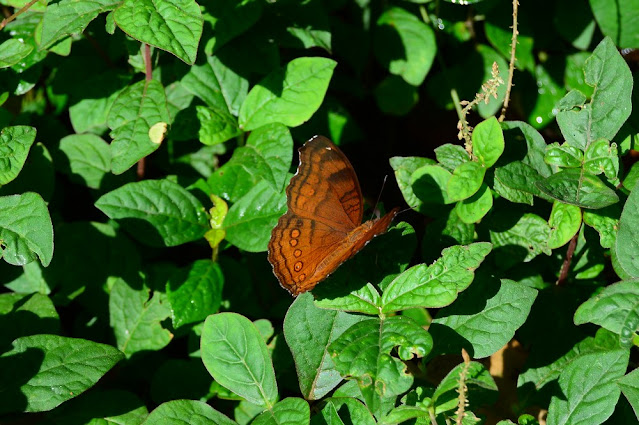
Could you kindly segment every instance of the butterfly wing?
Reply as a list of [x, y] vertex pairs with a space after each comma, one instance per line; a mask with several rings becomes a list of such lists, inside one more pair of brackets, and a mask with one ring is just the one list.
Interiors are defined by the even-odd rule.
[[355, 171], [346, 156], [327, 138], [320, 136], [316, 136], [310, 140], [299, 150], [300, 164], [286, 191], [287, 197], [288, 212], [300, 216], [323, 222], [337, 230], [348, 232], [361, 224], [363, 215], [363, 203], [361, 190]]

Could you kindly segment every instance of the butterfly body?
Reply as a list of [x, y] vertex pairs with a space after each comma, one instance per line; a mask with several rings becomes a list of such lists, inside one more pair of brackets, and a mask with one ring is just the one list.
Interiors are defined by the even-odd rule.
[[310, 140], [299, 150], [300, 164], [286, 191], [288, 210], [279, 220], [272, 232], [268, 248], [268, 258], [281, 285], [295, 296], [312, 288], [360, 250], [375, 236], [385, 232], [398, 212], [397, 208], [381, 218], [362, 222], [363, 212], [363, 201], [360, 187], [354, 169], [344, 154], [329, 140], [321, 136], [316, 136]]

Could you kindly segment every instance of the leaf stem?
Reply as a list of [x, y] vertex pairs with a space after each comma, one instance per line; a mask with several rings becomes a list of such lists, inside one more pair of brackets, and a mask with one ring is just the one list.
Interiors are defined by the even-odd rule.
[[7, 18], [3, 19], [0, 23], [0, 30], [1, 30], [9, 23], [14, 20], [21, 14], [25, 12], [34, 4], [39, 0], [32, 0], [23, 7], [12, 15]]
[[579, 233], [576, 233], [570, 241], [567, 249], [566, 256], [563, 262], [561, 270], [560, 275], [556, 283], [557, 286], [560, 286], [564, 284], [567, 278], [573, 255], [575, 250], [578, 237]]
[[516, 50], [518, 31], [518, 0], [513, 0], [513, 19], [511, 49], [511, 53], [509, 67], [508, 78], [505, 97], [500, 116], [498, 120], [499, 122], [503, 122], [509, 103], [511, 90], [513, 85], [513, 81], [514, 69], [516, 58]]

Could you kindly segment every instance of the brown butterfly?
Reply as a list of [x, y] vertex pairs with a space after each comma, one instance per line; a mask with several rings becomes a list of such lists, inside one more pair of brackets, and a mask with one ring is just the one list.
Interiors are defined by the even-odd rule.
[[315, 136], [299, 149], [300, 165], [286, 190], [288, 211], [281, 217], [272, 232], [268, 247], [268, 259], [280, 284], [294, 296], [314, 288], [316, 284], [326, 278], [344, 262], [356, 254], [374, 237], [387, 231], [399, 208], [394, 209], [381, 218], [363, 222], [363, 199], [356, 173], [346, 156], [329, 140], [322, 136]]

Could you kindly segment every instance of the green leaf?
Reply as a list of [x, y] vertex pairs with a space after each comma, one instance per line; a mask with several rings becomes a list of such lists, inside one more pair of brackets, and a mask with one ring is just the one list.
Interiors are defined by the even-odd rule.
[[146, 287], [133, 288], [130, 284], [120, 278], [115, 278], [110, 294], [109, 301], [110, 324], [114, 331], [118, 347], [128, 358], [138, 352], [148, 350], [159, 350], [169, 344], [173, 336], [168, 330], [162, 327], [161, 322], [170, 316], [170, 308], [165, 301], [161, 299], [161, 294], [155, 291], [150, 298], [150, 289]]
[[232, 202], [236, 202], [262, 181], [270, 183], [271, 188], [277, 192], [282, 192], [293, 154], [293, 140], [287, 127], [279, 123], [275, 123], [260, 127], [252, 132], [248, 138], [246, 145], [235, 149], [230, 160], [212, 174], [207, 181], [213, 192]]
[[639, 420], [639, 369], [636, 369], [631, 372], [627, 374], [622, 378], [618, 382], [619, 387], [620, 385], [621, 390], [631, 405]]
[[229, 242], [241, 249], [251, 252], [261, 252], [266, 251], [271, 232], [281, 215], [286, 212], [286, 195], [282, 192], [276, 192], [265, 179], [258, 183], [243, 197], [231, 207], [223, 222], [227, 233], [226, 237]]
[[[73, 102], [69, 108], [69, 115], [73, 128], [76, 133], [90, 132], [100, 136], [108, 129], [107, 121], [111, 108], [118, 97], [128, 86], [131, 76], [118, 72], [110, 71], [93, 75], [82, 81], [74, 81], [72, 86]], [[64, 68], [60, 68], [56, 75], [62, 75], [60, 79], [64, 78], [65, 83], [69, 84], [66, 80], [77, 78], [77, 76], [63, 73]], [[73, 70], [67, 72], [73, 73]]]
[[45, 295], [36, 293], [27, 295], [14, 293], [6, 293], [0, 295], [0, 326], [4, 330], [0, 336], [0, 346], [9, 346], [14, 339], [27, 336], [41, 334], [56, 334], [60, 332], [60, 323], [58, 314], [50, 298]]
[[566, 244], [580, 229], [582, 220], [580, 207], [555, 201], [553, 205], [548, 223], [550, 227], [550, 235], [548, 241], [548, 247], [551, 249], [556, 249]]
[[142, 42], [159, 48], [173, 54], [188, 64], [193, 64], [196, 58], [198, 46], [203, 29], [203, 21], [199, 5], [194, 0], [126, 0], [115, 10], [114, 17], [117, 24], [127, 35]]
[[568, 168], [581, 167], [583, 163], [584, 157], [583, 151], [567, 143], [560, 144], [555, 142], [551, 144], [547, 147], [544, 159], [547, 164], [556, 165], [562, 167]]
[[213, 145], [225, 142], [241, 134], [237, 121], [233, 116], [226, 112], [203, 106], [197, 104], [196, 108], [197, 114], [197, 119], [200, 123], [200, 128], [198, 132], [198, 137], [201, 142], [206, 145]]
[[445, 306], [453, 302], [457, 297], [458, 293], [466, 289], [474, 279], [474, 272], [491, 250], [491, 243], [480, 242], [465, 246], [456, 246], [443, 250], [442, 257], [430, 266], [423, 264], [412, 267], [400, 275], [387, 287], [382, 296], [383, 307], [382, 312], [386, 314], [395, 311], [416, 307], [432, 308]]
[[168, 180], [146, 180], [141, 182], [129, 183], [100, 197], [94, 205], [112, 219], [120, 220], [122, 225], [139, 241], [152, 246], [175, 246], [201, 238], [209, 228], [208, 218], [205, 209], [196, 198], [180, 186]]
[[448, 198], [450, 202], [458, 201], [469, 198], [479, 190], [482, 184], [486, 170], [487, 169], [478, 162], [470, 161], [460, 164], [454, 171], [448, 182], [447, 187]]
[[490, 189], [484, 184], [482, 184], [481, 188], [471, 197], [457, 203], [455, 207], [455, 211], [463, 222], [468, 223], [477, 223], [489, 212], [493, 205], [493, 198]]
[[628, 350], [615, 350], [607, 352], [588, 354], [581, 357], [572, 362], [563, 370], [559, 379], [559, 385], [563, 393], [562, 397], [553, 396], [549, 407], [547, 421], [547, 425], [558, 425], [569, 424], [574, 425], [602, 423], [612, 414], [620, 394], [620, 390], [616, 381], [623, 376], [628, 364]]
[[317, 400], [323, 397], [341, 382], [342, 378], [336, 370], [332, 359], [328, 353], [327, 347], [345, 331], [354, 324], [365, 319], [365, 316], [354, 315], [338, 311], [325, 310], [315, 307], [311, 293], [304, 293], [296, 298], [295, 302], [290, 306], [284, 321], [284, 336], [294, 358], [301, 392], [305, 399], [312, 400]]
[[[554, 26], [557, 31], [565, 40], [569, 42], [576, 48], [582, 50], [586, 50], [591, 44], [596, 25], [595, 21], [586, 0], [581, 0], [577, 3], [556, 3], [554, 17]], [[570, 25], [565, 24], [570, 21]]]
[[490, 225], [490, 239], [494, 246], [498, 262], [502, 266], [506, 268], [519, 262], [529, 262], [538, 255], [544, 253], [549, 256], [551, 252], [547, 245], [550, 234], [550, 228], [547, 222], [537, 215], [530, 213], [519, 215], [514, 215], [510, 211], [502, 210], [492, 215]]
[[[460, 295], [459, 299], [454, 304], [439, 311], [436, 318], [429, 329], [435, 342], [435, 350], [439, 353], [459, 353], [462, 348], [468, 350], [471, 358], [486, 358], [500, 349], [513, 338], [515, 332], [526, 320], [538, 291], [523, 284], [510, 280], [502, 279], [501, 284], [495, 279], [486, 278], [477, 281], [466, 291]], [[477, 306], [481, 306], [481, 310], [477, 311]]]
[[[397, 276], [406, 269], [412, 258], [417, 244], [414, 230], [408, 223], [400, 222], [385, 233], [372, 240], [367, 246], [363, 253], [357, 256], [343, 265], [323, 283], [312, 291], [316, 299], [316, 305], [321, 308], [355, 312], [376, 315], [380, 314], [381, 304], [381, 298], [377, 288], [384, 289]], [[375, 282], [378, 286], [373, 286], [370, 282]]]
[[631, 167], [623, 181], [623, 187], [630, 191], [633, 189], [639, 180], [639, 163], [635, 162]]
[[33, 46], [25, 43], [24, 40], [13, 38], [11, 38], [0, 44], [0, 69], [10, 67], [18, 63], [32, 52]]
[[404, 9], [397, 7], [392, 7], [384, 12], [377, 21], [374, 38], [374, 52], [379, 62], [392, 74], [400, 76], [408, 83], [414, 86], [420, 86], [424, 80], [431, 67], [436, 51], [435, 35], [432, 29], [417, 17]]
[[607, 178], [612, 181], [618, 182], [617, 178], [619, 171], [619, 159], [617, 147], [615, 143], [611, 143], [604, 139], [600, 139], [590, 144], [586, 149], [584, 156], [584, 168], [586, 171], [596, 175], [604, 173]]
[[316, 57], [300, 57], [289, 62], [286, 67], [272, 72], [250, 90], [239, 111], [239, 119], [240, 127], [245, 131], [253, 130], [266, 124], [279, 122], [289, 127], [296, 127], [307, 121], [317, 110], [322, 102], [335, 67], [337, 63], [331, 59]]
[[464, 375], [464, 382], [467, 387], [467, 400], [478, 402], [475, 398], [480, 399], [495, 398], [498, 388], [492, 376], [485, 366], [477, 362], [471, 362], [467, 364], [462, 363], [451, 370], [441, 381], [432, 395], [432, 404], [434, 404], [437, 412], [457, 410], [459, 399], [459, 394], [458, 392], [460, 381]]
[[452, 173], [458, 166], [465, 162], [470, 161], [470, 157], [467, 151], [461, 145], [445, 144], [434, 149], [438, 164]]
[[205, 403], [200, 401], [192, 400], [174, 400], [163, 403], [153, 410], [144, 421], [144, 425], [179, 425], [187, 423], [194, 425], [237, 425], [237, 423]]
[[13, 265], [24, 265], [38, 258], [44, 267], [50, 264], [53, 254], [53, 227], [47, 206], [40, 195], [32, 192], [28, 192], [21, 195], [16, 195], [0, 197], [0, 258], [4, 257], [6, 262]]
[[588, 337], [574, 345], [568, 352], [550, 363], [541, 365], [537, 367], [529, 367], [521, 373], [518, 379], [518, 383], [519, 391], [524, 392], [526, 387], [533, 387], [535, 391], [539, 391], [553, 383], [558, 379], [567, 366], [584, 355], [592, 353], [605, 352], [609, 351], [618, 347], [618, 342], [614, 335], [604, 330], [600, 330], [595, 337]]
[[501, 124], [503, 131], [507, 149], [504, 156], [508, 156], [510, 148], [515, 148], [519, 146], [524, 150], [523, 155], [519, 154], [512, 160], [518, 160], [523, 156], [522, 162], [531, 167], [540, 175], [544, 177], [549, 177], [553, 172], [552, 167], [544, 162], [544, 157], [547, 147], [546, 142], [541, 134], [529, 124], [519, 121], [506, 121]]
[[99, 0], [91, 1], [61, 0], [60, 2], [49, 4], [46, 9], [42, 21], [42, 33], [40, 43], [40, 49], [45, 49], [69, 35], [82, 33], [89, 23], [101, 13], [113, 10], [122, 2], [119, 0]]
[[46, 415], [46, 422], [52, 424], [87, 424], [99, 422], [133, 425], [140, 425], [148, 415], [148, 411], [145, 405], [134, 393], [123, 390], [103, 390], [96, 388], [65, 403]]
[[584, 68], [587, 84], [595, 88], [590, 101], [586, 102], [585, 96], [573, 90], [562, 99], [557, 106], [559, 110], [557, 121], [568, 144], [583, 150], [587, 148], [593, 141], [600, 139], [612, 140], [631, 113], [632, 77], [630, 70], [611, 39], [606, 37], [600, 43], [586, 62]]
[[422, 202], [414, 193], [412, 185], [412, 176], [415, 171], [425, 165], [436, 163], [432, 159], [417, 157], [392, 157], [389, 161], [391, 166], [393, 169], [397, 183], [407, 204], [413, 208], [420, 212], [424, 212], [424, 207]]
[[16, 411], [33, 412], [47, 411], [80, 394], [92, 386], [123, 358], [123, 354], [111, 346], [81, 339], [70, 338], [54, 335], [34, 335], [16, 339], [13, 343], [13, 349], [4, 353], [0, 358], [3, 366], [0, 370], [0, 380], [4, 383], [3, 396], [0, 402], [0, 412], [4, 413]]
[[16, 178], [22, 169], [24, 165], [31, 147], [36, 138], [36, 129], [29, 126], [14, 126], [4, 128], [0, 133], [0, 187], [10, 182]]
[[407, 391], [413, 382], [413, 376], [407, 373], [405, 364], [396, 357], [391, 356], [391, 352], [396, 346], [400, 358], [407, 361], [413, 357], [423, 357], [429, 353], [432, 348], [432, 340], [429, 334], [412, 320], [398, 315], [384, 319], [377, 318], [362, 321], [352, 326], [329, 346], [337, 370], [344, 376], [350, 376], [357, 381], [367, 406], [374, 412], [379, 412], [385, 400], [390, 399]]
[[600, 243], [603, 248], [610, 248], [615, 244], [619, 223], [620, 209], [617, 204], [603, 209], [589, 211], [589, 210], [583, 211], [583, 219], [584, 223], [594, 228], [600, 234]]
[[273, 407], [259, 415], [251, 424], [254, 425], [302, 425], [310, 423], [310, 408], [308, 402], [300, 398], [289, 397], [277, 403]]
[[428, 164], [421, 167], [414, 171], [411, 177], [411, 181], [412, 191], [421, 203], [428, 204], [447, 204], [452, 202], [447, 191], [448, 184], [451, 178], [451, 173], [442, 167]]
[[223, 63], [219, 56], [206, 56], [206, 63], [193, 65], [180, 81], [181, 85], [187, 90], [205, 102], [207, 106], [220, 114], [225, 116], [230, 115], [237, 116], [240, 107], [244, 101], [248, 92], [248, 80]]
[[173, 325], [176, 328], [189, 323], [199, 322], [203, 320], [209, 315], [218, 312], [222, 299], [222, 290], [224, 283], [224, 277], [218, 264], [208, 260], [197, 260], [181, 273], [172, 276], [167, 285], [167, 297], [170, 302]]
[[60, 141], [59, 149], [66, 155], [68, 162], [68, 169], [64, 170], [69, 173], [71, 179], [93, 189], [99, 189], [105, 177], [111, 170], [111, 155], [109, 146], [101, 137], [91, 134], [75, 134], [64, 137]]
[[151, 140], [150, 131], [153, 126], [159, 123], [167, 123], [171, 120], [168, 113], [166, 97], [163, 86], [157, 80], [144, 80], [130, 86], [119, 94], [110, 110], [107, 123], [111, 130], [110, 136], [114, 139], [111, 143], [112, 171], [116, 174], [120, 174], [126, 171], [139, 160], [158, 149], [161, 141]]
[[478, 124], [474, 129], [472, 133], [473, 154], [478, 158], [478, 162], [485, 168], [490, 168], [495, 164], [504, 151], [504, 138], [502, 130], [497, 120], [494, 116]]
[[533, 196], [542, 196], [542, 193], [536, 188], [535, 182], [542, 180], [542, 176], [532, 167], [521, 161], [514, 161], [495, 169], [494, 182], [494, 190], [500, 195], [512, 202], [523, 203], [533, 205]]
[[263, 3], [259, 1], [250, 0], [246, 0], [239, 2], [235, 0], [219, 0], [202, 5], [205, 9], [204, 20], [211, 24], [213, 30], [213, 34], [207, 43], [205, 50], [211, 54], [213, 53], [226, 43], [244, 32], [257, 22], [261, 14]]
[[639, 218], [639, 185], [637, 185], [630, 194], [623, 208], [619, 223], [616, 244], [616, 251], [618, 263], [627, 274], [633, 277], [639, 277], [639, 258], [636, 253], [639, 252]]
[[400, 116], [408, 114], [413, 107], [418, 103], [419, 99], [417, 88], [405, 82], [402, 78], [392, 75], [390, 75], [380, 82], [374, 90], [375, 98], [378, 106], [384, 114]]
[[639, 33], [639, 27], [635, 19], [637, 3], [636, 0], [625, 1], [617, 3], [610, 3], [604, 0], [589, 0], [590, 6], [595, 17], [599, 28], [604, 35], [613, 39], [620, 48], [630, 48], [639, 47], [635, 34]]
[[576, 169], [572, 168], [563, 170], [545, 179], [535, 182], [537, 188], [550, 197], [565, 203], [575, 205], [583, 208], [594, 209], [598, 209], [603, 208], [618, 202], [619, 198], [615, 192], [607, 186], [597, 177], [585, 172], [581, 169]]
[[202, 360], [209, 372], [218, 383], [252, 403], [270, 408], [274, 405], [278, 395], [273, 366], [265, 343], [255, 325], [246, 318], [236, 313], [220, 313], [208, 317], [204, 325], [201, 342], [201, 350]]
[[625, 324], [630, 321], [634, 322], [635, 328], [629, 330], [631, 334], [639, 328], [639, 279], [622, 281], [606, 287], [599, 293], [582, 304], [575, 313], [574, 318], [575, 324], [580, 325], [586, 323], [594, 323], [616, 334], [622, 334]]
[[339, 397], [335, 396], [325, 400], [326, 403], [324, 407], [317, 415], [312, 418], [311, 425], [326, 425], [330, 424], [335, 425], [349, 424], [368, 425], [373, 425], [377, 424], [370, 412], [361, 401], [348, 397]]
[[537, 128], [544, 128], [555, 119], [557, 112], [556, 106], [566, 92], [563, 84], [559, 84], [555, 75], [563, 71], [563, 63], [558, 60], [550, 60], [543, 64], [537, 64], [534, 69], [534, 75], [535, 79], [534, 84], [527, 88], [527, 92], [534, 96], [532, 107], [528, 114], [528, 122]]

